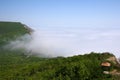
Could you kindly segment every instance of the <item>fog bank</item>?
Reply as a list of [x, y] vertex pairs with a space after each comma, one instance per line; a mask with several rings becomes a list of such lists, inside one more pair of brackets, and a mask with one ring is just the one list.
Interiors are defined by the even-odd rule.
[[76, 55], [86, 53], [93, 52], [91, 51], [98, 52], [109, 52], [113, 53], [118, 57], [120, 56], [119, 53], [119, 49], [120, 45], [119, 40], [120, 42], [120, 30], [116, 29], [71, 29], [65, 28], [67, 29], [36, 29], [31, 35], [27, 35], [27, 34], [23, 36], [18, 38], [14, 41], [10, 41], [8, 45], [6, 46], [13, 50], [21, 48], [25, 49], [28, 54], [37, 54], [41, 56], [47, 57], [51, 57], [64, 56], [64, 57]]

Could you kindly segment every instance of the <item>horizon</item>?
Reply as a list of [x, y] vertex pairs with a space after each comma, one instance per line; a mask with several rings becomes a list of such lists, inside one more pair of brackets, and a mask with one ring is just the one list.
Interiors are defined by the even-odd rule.
[[70, 42], [65, 45], [70, 44], [70, 46], [74, 46], [71, 48], [74, 48], [80, 52], [78, 53], [88, 53], [93, 51], [98, 52], [110, 52], [114, 53], [117, 57], [120, 57], [119, 53], [120, 43], [119, 44], [120, 38], [120, 22], [119, 24], [120, 18], [120, 1], [118, 0], [70, 0], [29, 0], [19, 0], [21, 1], [15, 0], [0, 0], [0, 21], [23, 22], [22, 23], [27, 25], [32, 28], [38, 31], [37, 29], [41, 29], [39, 30], [42, 31], [47, 32], [48, 39], [52, 40], [51, 37], [54, 39], [58, 38], [63, 39], [60, 43], [64, 42], [64, 40]]

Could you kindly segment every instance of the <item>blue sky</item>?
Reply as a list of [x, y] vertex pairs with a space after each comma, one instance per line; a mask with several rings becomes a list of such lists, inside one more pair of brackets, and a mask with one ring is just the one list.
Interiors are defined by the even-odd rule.
[[54, 27], [58, 26], [58, 27], [62, 26], [67, 27], [105, 27], [103, 26], [110, 27], [116, 27], [120, 25], [119, 21], [120, 19], [120, 4], [119, 6], [120, 2], [119, 0], [0, 0], [0, 20], [13, 21], [20, 21], [29, 25], [37, 27], [39, 26], [44, 27]]
[[[47, 32], [47, 36], [48, 42], [52, 43], [56, 42], [56, 46], [58, 42], [61, 43], [66, 42], [63, 44], [68, 45], [73, 47], [69, 48], [73, 51], [74, 50], [78, 50], [80, 54], [81, 53], [95, 51], [100, 52], [109, 51], [115, 53], [115, 55], [119, 56], [120, 50], [119, 52], [120, 44], [119, 45], [120, 38], [120, 0], [0, 0], [0, 21], [15, 21], [24, 23], [33, 28], [38, 28], [43, 31]], [[61, 40], [56, 41], [52, 41], [51, 38], [52, 36], [54, 40], [57, 38]]]

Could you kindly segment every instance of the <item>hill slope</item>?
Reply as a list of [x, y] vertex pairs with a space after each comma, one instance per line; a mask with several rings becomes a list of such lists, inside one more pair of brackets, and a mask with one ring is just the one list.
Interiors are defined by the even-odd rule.
[[24, 28], [25, 25], [19, 22], [0, 22], [0, 45], [1, 45], [7, 42], [8, 41], [13, 39], [17, 37], [25, 34], [28, 34], [33, 30], [29, 28], [28, 30], [25, 26]]
[[[119, 70], [119, 65], [116, 60], [114, 55], [109, 53], [95, 53], [93, 52], [89, 54], [81, 55], [71, 57], [63, 58], [65, 57], [49, 58], [41, 58], [33, 55], [29, 57], [21, 50], [12, 51], [12, 50], [3, 49], [0, 47], [0, 80], [119, 80], [120, 75], [112, 75], [115, 70]], [[19, 36], [26, 34], [28, 34], [33, 30], [29, 28], [25, 26], [25, 25], [18, 22], [0, 22], [0, 46], [5, 45], [9, 40], [12, 40]], [[107, 60], [112, 64], [110, 71], [112, 74], [103, 74], [103, 69], [102, 69], [100, 64]]]

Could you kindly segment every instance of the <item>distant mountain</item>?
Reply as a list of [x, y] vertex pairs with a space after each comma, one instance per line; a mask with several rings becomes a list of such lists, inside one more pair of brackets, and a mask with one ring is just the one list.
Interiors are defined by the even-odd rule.
[[21, 36], [25, 34], [31, 34], [33, 31], [33, 29], [32, 29], [24, 24], [23, 24], [19, 22], [0, 22], [0, 45], [1, 45], [5, 43], [10, 40], [15, 39], [17, 37]]

